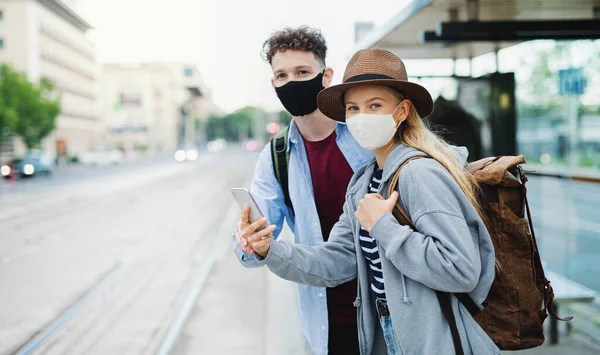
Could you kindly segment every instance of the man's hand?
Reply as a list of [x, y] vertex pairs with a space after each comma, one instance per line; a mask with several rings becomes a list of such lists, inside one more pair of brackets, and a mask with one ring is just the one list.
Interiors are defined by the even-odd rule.
[[[251, 224], [249, 222], [250, 207], [248, 206], [243, 210], [241, 212], [241, 220], [236, 228], [234, 232], [235, 237], [238, 244], [243, 251], [249, 254], [256, 252], [265, 258], [268, 251], [268, 244], [273, 240], [272, 233], [277, 227], [273, 225], [267, 227], [258, 232], [255, 231], [267, 223], [267, 219], [263, 218]], [[261, 241], [269, 240], [266, 244]], [[259, 249], [254, 248], [255, 244]]]
[[250, 226], [249, 221], [249, 217], [250, 207], [248, 206], [243, 210], [241, 212], [241, 216], [240, 221], [235, 228], [234, 233], [236, 240], [238, 244], [243, 251], [248, 254], [253, 254], [254, 252], [253, 248], [249, 244], [246, 238], [243, 237], [244, 234], [248, 232], [248, 227]]
[[[276, 229], [276, 225], [271, 225], [259, 231], [248, 236], [244, 236], [254, 251], [262, 257], [266, 258], [270, 248], [270, 244], [274, 239], [271, 233]], [[263, 225], [267, 222], [267, 218], [263, 218], [250, 225], [248, 229], [254, 231], [259, 227]]]
[[397, 191], [394, 191], [386, 201], [380, 194], [367, 194], [364, 198], [360, 200], [358, 207], [355, 213], [355, 216], [365, 230], [370, 231], [378, 219], [386, 213], [392, 211], [398, 199], [399, 195]]

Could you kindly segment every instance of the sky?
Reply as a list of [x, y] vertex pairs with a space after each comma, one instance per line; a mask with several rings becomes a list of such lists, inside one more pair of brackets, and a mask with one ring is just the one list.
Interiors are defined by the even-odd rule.
[[262, 44], [272, 31], [287, 26], [307, 25], [321, 29], [329, 47], [327, 62], [334, 70], [334, 83], [341, 82], [344, 67], [354, 50], [354, 22], [359, 21], [369, 21], [378, 26], [385, 23], [407, 4], [410, 0], [348, 0], [340, 1], [306, 0], [301, 1], [271, 0], [246, 1], [242, 0], [168, 0], [74, 0], [74, 8], [96, 28], [88, 34], [96, 46], [98, 59], [102, 62], [130, 62], [159, 60], [189, 62], [197, 65], [217, 105], [228, 112], [247, 105], [259, 106], [269, 110], [283, 109], [270, 84], [271, 73], [270, 66], [261, 59]]

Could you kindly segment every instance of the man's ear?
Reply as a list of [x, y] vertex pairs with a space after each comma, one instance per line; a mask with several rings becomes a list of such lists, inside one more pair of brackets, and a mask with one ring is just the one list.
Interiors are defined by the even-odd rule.
[[322, 84], [325, 88], [326, 87], [330, 86], [332, 81], [334, 72], [332, 68], [328, 67], [329, 68], [326, 68], [324, 73], [323, 76]]
[[275, 87], [274, 78], [271, 78], [271, 81], [270, 79], [272, 87], [275, 89]]

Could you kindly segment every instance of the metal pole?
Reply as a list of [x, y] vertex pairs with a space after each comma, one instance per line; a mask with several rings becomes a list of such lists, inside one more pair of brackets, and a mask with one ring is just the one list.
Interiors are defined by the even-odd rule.
[[[550, 319], [550, 344], [553, 345], [557, 345], [558, 343], [558, 323], [557, 319], [551, 316]], [[553, 308], [554, 312], [554, 313], [558, 315], [558, 307], [559, 309], [557, 302], [553, 302], [551, 307]]]
[[496, 73], [499, 73], [499, 47], [497, 43], [495, 45], [495, 52], [494, 50], [495, 56], [495, 63]]
[[579, 127], [579, 99], [578, 95], [572, 95], [568, 97], [568, 114], [569, 138], [569, 167], [576, 167], [578, 164]]

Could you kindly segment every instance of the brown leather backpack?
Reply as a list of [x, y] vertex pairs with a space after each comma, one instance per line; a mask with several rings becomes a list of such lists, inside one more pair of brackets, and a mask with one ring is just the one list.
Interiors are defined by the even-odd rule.
[[[501, 350], [520, 350], [539, 346], [544, 342], [543, 323], [549, 313], [557, 319], [567, 321], [573, 318], [558, 319], [552, 308], [554, 294], [551, 286], [544, 273], [537, 245], [527, 198], [525, 185], [527, 179], [520, 165], [525, 163], [524, 156], [489, 157], [469, 164], [467, 169], [476, 179], [481, 186], [480, 202], [482, 209], [484, 222], [490, 235], [495, 249], [496, 273], [492, 286], [481, 311], [467, 294], [454, 294]], [[442, 311], [450, 326], [457, 355], [462, 355], [463, 351], [450, 302], [450, 294], [436, 290]], [[399, 223], [410, 226], [416, 230], [402, 206], [398, 203], [393, 213]], [[401, 165], [391, 180], [388, 190], [388, 196], [395, 190], [400, 172], [410, 159]]]

